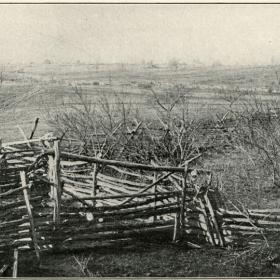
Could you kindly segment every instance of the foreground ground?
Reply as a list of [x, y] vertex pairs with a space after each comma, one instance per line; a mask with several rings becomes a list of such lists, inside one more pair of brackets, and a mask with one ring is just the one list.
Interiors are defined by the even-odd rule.
[[[280, 276], [280, 270], [273, 266], [265, 259], [257, 263], [254, 258], [246, 259], [242, 258], [242, 251], [230, 249], [205, 248], [201, 249], [191, 249], [183, 244], [166, 244], [143, 242], [125, 247], [119, 247], [104, 249], [95, 249], [90, 251], [78, 252], [70, 254], [49, 254], [45, 255], [40, 268], [30, 266], [29, 259], [21, 259], [19, 266], [19, 276], [26, 277], [36, 276], [53, 277], [79, 277], [83, 276], [106, 277], [197, 277], [254, 277], [261, 276], [263, 277]], [[83, 264], [87, 263], [84, 267], [84, 271], [82, 270]]]

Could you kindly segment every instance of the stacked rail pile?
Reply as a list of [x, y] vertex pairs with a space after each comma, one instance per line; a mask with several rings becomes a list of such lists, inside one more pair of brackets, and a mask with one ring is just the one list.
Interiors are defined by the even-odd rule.
[[[186, 190], [185, 221], [185, 238], [198, 244], [209, 243], [214, 246], [225, 246], [227, 242], [231, 241], [228, 237], [227, 232], [222, 230], [222, 221], [218, 212], [217, 213], [218, 206], [221, 206], [222, 202], [220, 201], [217, 189], [213, 188], [211, 182], [211, 173], [206, 172], [202, 172], [202, 174], [192, 176], [192, 172], [188, 178], [188, 187]], [[175, 186], [179, 187], [183, 181], [182, 175], [171, 175], [171, 179]]]
[[41, 227], [40, 222], [37, 218], [44, 207], [44, 201], [48, 198], [49, 186], [39, 179], [45, 172], [43, 165], [39, 161], [42, 150], [39, 140], [26, 141], [3, 144], [0, 154], [1, 159], [0, 174], [0, 246], [1, 262], [5, 262], [5, 260], [10, 258], [13, 250], [20, 251], [35, 251], [38, 258], [41, 250], [46, 248], [45, 240], [41, 240], [40, 231]]
[[222, 223], [222, 229], [228, 233], [230, 241], [238, 245], [259, 243], [261, 241], [271, 240], [269, 241], [277, 240], [280, 230], [280, 209], [255, 209], [243, 211], [233, 211], [221, 209], [219, 211], [221, 217]]
[[102, 167], [95, 164], [91, 164], [81, 161], [65, 161], [61, 160], [61, 178], [63, 186], [61, 209], [61, 222], [59, 228], [55, 233], [54, 239], [60, 241], [60, 245], [65, 248], [86, 247], [90, 247], [99, 244], [117, 243], [125, 241], [130, 241], [137, 237], [146, 237], [151, 233], [159, 233], [164, 232], [166, 236], [172, 239], [175, 225], [175, 220], [176, 216], [180, 210], [179, 191], [171, 188], [165, 182], [157, 183], [153, 176], [139, 174], [130, 170], [118, 168], [114, 166], [110, 166]]
[[[209, 242], [214, 245], [223, 246], [225, 243], [216, 216], [216, 212], [211, 203], [206, 192], [202, 192], [205, 184], [208, 192], [211, 182], [206, 183], [210, 172], [201, 171], [193, 177], [192, 173], [188, 171], [188, 175], [185, 184], [183, 175], [175, 175], [172, 171], [167, 173], [167, 167], [161, 172], [156, 172], [152, 166], [146, 166], [130, 163], [125, 167], [125, 163], [121, 163], [122, 167], [119, 166], [120, 162], [107, 160], [101, 160], [100, 164], [94, 163], [96, 159], [72, 154], [72, 159], [61, 160], [61, 179], [63, 187], [61, 222], [59, 235], [56, 239], [62, 240], [63, 245], [72, 243], [76, 240], [82, 241], [83, 237], [88, 239], [97, 240], [119, 239], [142, 234], [146, 231], [150, 232], [162, 229], [169, 230], [169, 236], [175, 240], [180, 236], [190, 240], [194, 238], [199, 243]], [[78, 232], [82, 233], [79, 238], [73, 235], [74, 231], [70, 230], [75, 226]], [[70, 155], [62, 152], [61, 157], [66, 158]], [[135, 167], [140, 168], [141, 172], [136, 172]], [[185, 171], [182, 167], [177, 171]]]

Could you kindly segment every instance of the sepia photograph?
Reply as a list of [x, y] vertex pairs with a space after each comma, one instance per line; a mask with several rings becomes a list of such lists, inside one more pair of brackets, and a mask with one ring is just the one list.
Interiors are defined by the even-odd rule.
[[0, 277], [122, 277], [161, 278], [188, 277], [280, 277], [280, 20], [280, 3], [131, 3], [28, 2], [22, 3], [0, 3]]

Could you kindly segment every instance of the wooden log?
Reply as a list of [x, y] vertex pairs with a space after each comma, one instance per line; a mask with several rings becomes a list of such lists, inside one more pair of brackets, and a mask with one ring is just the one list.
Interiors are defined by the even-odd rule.
[[0, 270], [0, 277], [4, 276], [3, 275], [9, 267], [9, 265], [8, 264], [4, 264]]
[[207, 232], [209, 239], [210, 243], [214, 246], [216, 245], [215, 242], [214, 236], [212, 232], [212, 229], [210, 223], [208, 219], [208, 216], [204, 205], [201, 199], [202, 198], [198, 198], [199, 203], [203, 213], [204, 222], [207, 228]]
[[[33, 246], [33, 242], [30, 237], [30, 239], [29, 240], [25, 239], [14, 240], [5, 244], [0, 244], [0, 250], [11, 251], [9, 250], [16, 249], [20, 250], [22, 249], [21, 247], [29, 245], [29, 246]], [[32, 247], [27, 248], [30, 250], [31, 248]]]
[[[170, 172], [166, 174], [157, 179], [157, 180], [146, 187], [142, 190], [141, 190], [135, 195], [139, 195], [142, 194], [151, 188], [156, 185], [163, 180], [172, 174], [172, 172]], [[124, 204], [132, 200], [135, 196], [132, 196], [130, 197], [120, 204]]]
[[[108, 176], [109, 175], [99, 174], [98, 177], [98, 179], [102, 179], [108, 181], [120, 183], [123, 185], [126, 185], [139, 188], [144, 188], [148, 185], [142, 183], [134, 182], [136, 181], [131, 181], [114, 177]], [[148, 180], [154, 182], [154, 178], [153, 180]]]
[[187, 181], [188, 165], [186, 165], [183, 172], [183, 181], [181, 197], [180, 214], [180, 238], [182, 237], [185, 225], [185, 205], [186, 195]]
[[0, 198], [7, 196], [8, 196], [17, 192], [21, 192], [20, 191], [27, 188], [26, 185], [25, 187], [21, 187], [13, 189], [10, 190], [3, 193], [0, 193]]
[[[151, 196], [154, 197], [154, 194], [152, 193], [136, 193], [138, 194], [124, 195], [117, 195], [107, 196], [85, 197], [79, 199], [86, 200], [104, 200], [111, 199], [128, 198], [138, 198]], [[173, 194], [174, 196], [179, 192], [177, 191], [171, 191], [169, 192], [163, 192], [156, 194], [159, 196], [165, 195], [170, 194], [168, 195]], [[124, 203], [120, 204], [123, 205], [123, 204]]]
[[204, 196], [204, 199], [208, 208], [210, 214], [215, 228], [216, 232], [218, 236], [220, 246], [224, 247], [225, 246], [225, 242], [223, 236], [222, 231], [219, 226], [216, 218], [215, 213], [212, 206], [210, 201], [206, 193]]
[[86, 183], [82, 182], [69, 179], [68, 178], [62, 177], [63, 178], [62, 181], [65, 182], [75, 185], [84, 187], [88, 187], [90, 189], [92, 188], [92, 184], [88, 183]]
[[[101, 174], [98, 175], [99, 185], [101, 181], [102, 182], [118, 187], [120, 186], [122, 188], [133, 191], [137, 191], [141, 188], [143, 188], [147, 186], [148, 185], [138, 184], [137, 185], [136, 181], [134, 185], [131, 181], [131, 184], [129, 184], [128, 185], [127, 180], [120, 180], [117, 178], [112, 177], [111, 179], [108, 179], [106, 175], [106, 177], [100, 176]], [[125, 182], [122, 182], [123, 181]]]
[[92, 175], [82, 175], [78, 173], [79, 174], [74, 173], [70, 173], [66, 172], [63, 168], [61, 171], [61, 176], [62, 178], [75, 179], [90, 179], [90, 180], [92, 179]]
[[[63, 210], [70, 211], [79, 211], [77, 212], [84, 211], [96, 211], [100, 212], [125, 209], [131, 208], [135, 208], [141, 206], [148, 205], [154, 202], [154, 198], [148, 198], [143, 201], [135, 202], [123, 205], [100, 206], [92, 206], [90, 205], [86, 207], [78, 207], [63, 205], [61, 209]], [[173, 198], [173, 194], [166, 194], [168, 195], [163, 195], [159, 197], [156, 198], [156, 200], [158, 203], [158, 204], [163, 201], [163, 200], [172, 196]]]
[[[20, 200], [18, 201], [9, 203], [1, 205], [0, 206], [0, 211], [2, 211], [13, 208], [20, 206], [26, 205], [25, 204], [25, 200]], [[33, 202], [34, 201], [42, 200], [42, 196], [38, 196], [34, 197], [31, 197], [30, 200], [31, 201]]]
[[108, 167], [113, 169], [117, 171], [122, 174], [125, 174], [129, 176], [134, 177], [143, 178], [143, 177], [150, 181], [154, 180], [153, 179], [153, 177], [152, 176], [144, 175], [136, 173], [133, 173], [129, 171], [122, 169], [121, 169], [117, 167], [112, 165], [108, 165]]
[[[174, 224], [174, 228], [172, 241], [175, 242], [177, 241], [178, 232], [180, 225], [179, 226], [180, 220], [180, 211], [178, 211], [175, 215]], [[177, 195], [177, 204], [180, 205], [180, 197], [181, 196]]]
[[22, 187], [26, 187], [23, 190], [24, 197], [26, 205], [27, 211], [29, 217], [31, 229], [32, 237], [33, 243], [34, 241], [34, 246], [38, 262], [40, 262], [40, 256], [37, 239], [35, 228], [35, 226], [32, 214], [31, 206], [29, 201], [29, 197], [27, 192], [27, 188], [25, 172], [21, 170], [20, 175], [21, 179]]
[[105, 190], [107, 191], [108, 189], [117, 191], [119, 193], [133, 194], [139, 190], [138, 188], [133, 188], [129, 186], [117, 184], [111, 184], [113, 183], [100, 180], [98, 181], [98, 185], [100, 189], [100, 190], [104, 191]]
[[[153, 188], [154, 198], [154, 209], [156, 209], [157, 197], [157, 184], [155, 184]], [[157, 175], [154, 171], [154, 177], [153, 182], [157, 182]], [[156, 213], [154, 216], [154, 221], [158, 220], [157, 219]]]
[[29, 139], [31, 140], [33, 138], [38, 125], [39, 119], [40, 118], [36, 118], [35, 121], [34, 126], [30, 135]]
[[19, 226], [24, 223], [29, 221], [29, 219], [25, 217], [23, 218], [11, 221], [1, 222], [0, 223], [0, 228], [1, 230], [5, 228], [11, 227], [14, 228], [15, 226]]
[[13, 269], [13, 273], [12, 277], [15, 278], [17, 278], [18, 266], [18, 249], [14, 249], [14, 254]]
[[52, 200], [54, 197], [54, 187], [55, 189], [54, 184], [54, 157], [50, 155], [48, 157], [48, 173], [47, 177], [50, 183], [50, 196]]
[[[64, 174], [68, 175], [71, 174], [78, 174], [82, 173], [91, 172], [92, 170], [92, 168], [85, 168], [79, 169], [75, 168], [74, 170], [69, 169], [65, 170], [67, 169], [62, 169]], [[54, 153], [49, 153], [52, 154]]]
[[[117, 213], [119, 212], [111, 213], [113, 212], [104, 214], [100, 213], [93, 214], [95, 218], [100, 218], [104, 221], [102, 222], [107, 222], [121, 220], [132, 220], [140, 218], [142, 219], [146, 219], [151, 217], [154, 215], [154, 211], [140, 211], [133, 213]], [[175, 213], [181, 208], [174, 206], [172, 207], [168, 207], [160, 209], [157, 209], [156, 212], [158, 216], [163, 215]], [[69, 213], [65, 214], [62, 213], [61, 216], [62, 218], [66, 217], [66, 221], [71, 219], [71, 223], [72, 221], [73, 225], [76, 224], [80, 225], [82, 218], [81, 216], [76, 214], [71, 216]], [[86, 218], [83, 219], [86, 221]]]
[[[123, 216], [131, 214], [140, 213], [147, 213], [145, 212], [151, 213], [155, 212], [160, 209], [173, 209], [174, 205], [177, 209], [178, 207], [177, 202], [173, 202], [175, 203], [163, 204], [165, 205], [159, 205], [155, 207], [151, 206], [144, 207], [133, 209], [127, 209], [114, 211], [100, 212], [94, 212], [90, 211], [90, 213], [94, 216], [98, 217], [115, 216]], [[66, 212], [61, 212], [61, 216], [63, 217], [72, 216], [76, 215], [77, 217], [77, 212], [68, 213]]]
[[85, 166], [89, 164], [85, 161], [63, 161], [62, 159], [61, 164], [61, 166], [64, 167], [70, 167]]
[[84, 200], [80, 199], [79, 197], [72, 193], [73, 192], [67, 191], [64, 187], [63, 192], [69, 195], [75, 199], [76, 200], [87, 206], [89, 206], [89, 207], [93, 205], [89, 203], [88, 203]]
[[[110, 160], [91, 157], [63, 152], [62, 152], [60, 157], [70, 160], [70, 159], [75, 160], [79, 160], [91, 163], [95, 163], [103, 165], [112, 165], [116, 167], [123, 167], [133, 169], [137, 169], [151, 171], [156, 171], [160, 172], [161, 171], [173, 172], [177, 172], [181, 173], [185, 171], [183, 167], [163, 166], [154, 166], [142, 164], [128, 162], [124, 162], [115, 160]], [[196, 169], [197, 172], [203, 174], [211, 172], [208, 170], [201, 169]], [[48, 151], [47, 154], [52, 154], [52, 151]], [[189, 169], [188, 173], [194, 170], [190, 169]]]
[[253, 213], [268, 214], [279, 214], [280, 216], [280, 209], [278, 208], [274, 208], [272, 209], [251, 209], [247, 210], [250, 212], [248, 213]]
[[250, 210], [249, 209], [247, 213], [238, 212], [238, 211], [227, 210], [220, 208], [219, 207], [218, 211], [222, 216], [227, 217], [233, 217], [231, 218], [238, 217], [245, 217], [249, 215], [251, 219], [251, 217], [262, 217], [265, 219], [280, 219], [280, 213], [275, 210], [277, 209], [260, 209], [260, 211], [254, 210], [255, 211]]
[[61, 186], [60, 169], [60, 156], [59, 141], [57, 140], [55, 141], [54, 142], [54, 160], [53, 173], [54, 179], [53, 177], [54, 183], [54, 203], [55, 201], [54, 208], [54, 217], [53, 217], [55, 225], [58, 226], [60, 222], [60, 212], [61, 200], [62, 190]]
[[39, 139], [33, 139], [21, 141], [17, 141], [4, 143], [3, 142], [2, 147], [7, 148], [7, 147], [12, 148], [10, 147], [18, 145], [22, 144], [26, 144], [29, 143], [27, 144], [34, 143], [40, 143], [41, 141], [40, 137]]
[[15, 240], [19, 240], [27, 238], [30, 238], [30, 232], [24, 232], [20, 233], [16, 233], [8, 234], [7, 232], [6, 237], [3, 233], [1, 236], [0, 244], [6, 244], [8, 242], [14, 242]]
[[102, 192], [107, 191], [109, 188], [109, 190], [118, 192], [120, 194], [122, 193], [127, 194], [131, 194], [135, 193], [139, 190], [138, 188], [134, 188], [130, 186], [125, 185], [121, 185], [118, 183], [114, 184], [111, 182], [100, 180], [98, 181], [99, 191]]

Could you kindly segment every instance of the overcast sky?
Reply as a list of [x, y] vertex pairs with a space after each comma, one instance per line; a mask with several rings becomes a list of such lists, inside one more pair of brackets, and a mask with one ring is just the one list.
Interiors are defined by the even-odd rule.
[[183, 62], [189, 63], [196, 59], [208, 64], [218, 60], [225, 64], [268, 64], [273, 60], [280, 63], [280, 5], [144, 5], [83, 5], [0, 5], [0, 63], [17, 63], [41, 62], [47, 58], [56, 63], [81, 61], [86, 62], [118, 62], [131, 63], [152, 60], [156, 62], [166, 62], [172, 58], [176, 58]]

